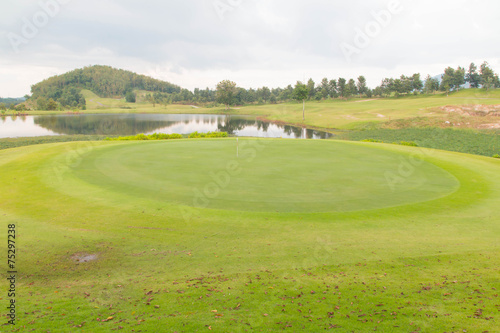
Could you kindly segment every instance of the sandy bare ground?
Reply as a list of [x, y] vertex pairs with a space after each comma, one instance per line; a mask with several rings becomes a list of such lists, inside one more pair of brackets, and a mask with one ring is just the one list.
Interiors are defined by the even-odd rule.
[[368, 100], [363, 100], [357, 101], [354, 103], [359, 103], [373, 101], [378, 99], [366, 99]]
[[464, 115], [475, 116], [483, 116], [487, 115], [500, 116], [500, 105], [483, 105], [480, 104], [476, 105], [466, 105], [458, 106], [450, 105], [444, 106], [440, 108], [441, 110], [449, 113], [454, 112]]

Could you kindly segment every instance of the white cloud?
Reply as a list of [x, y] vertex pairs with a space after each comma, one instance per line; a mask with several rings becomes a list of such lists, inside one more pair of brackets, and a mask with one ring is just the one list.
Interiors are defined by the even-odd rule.
[[[500, 47], [495, 41], [500, 31], [497, 15], [500, 9], [500, 3], [493, 0], [484, 0], [479, 3], [468, 0], [418, 1], [400, 0], [402, 12], [392, 15], [390, 24], [380, 30], [348, 63], [340, 47], [341, 43], [353, 44], [357, 29], [364, 30], [374, 20], [373, 13], [387, 9], [392, 0], [350, 1], [313, 0], [309, 1], [224, 0], [162, 1], [105, 0], [69, 1], [31, 38], [21, 45], [19, 54], [14, 52], [7, 37], [10, 32], [21, 35], [26, 20], [32, 21], [35, 14], [43, 10], [37, 0], [5, 0], [0, 6], [0, 96], [20, 96], [29, 93], [30, 86], [51, 74], [60, 74], [75, 68], [96, 64], [103, 64], [152, 75], [190, 89], [210, 87], [214, 88], [218, 81], [228, 78], [245, 87], [282, 86], [310, 77], [318, 81], [325, 77], [329, 78], [366, 76], [370, 86], [378, 85], [383, 77], [419, 72], [423, 75], [440, 73], [446, 66], [467, 66], [472, 61], [478, 63], [487, 59], [494, 68], [500, 61]], [[224, 12], [222, 21], [214, 6], [215, 1], [233, 5], [232, 9]], [[40, 0], [45, 3], [63, 0]]]

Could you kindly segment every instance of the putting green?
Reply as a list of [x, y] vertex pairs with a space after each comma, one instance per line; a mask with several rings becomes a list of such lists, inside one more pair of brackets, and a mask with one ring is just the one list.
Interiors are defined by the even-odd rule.
[[414, 155], [352, 143], [312, 141], [294, 141], [292, 151], [289, 141], [244, 139], [240, 141], [238, 158], [235, 140], [176, 141], [162, 142], [130, 142], [100, 146], [83, 155], [79, 163], [72, 166], [65, 176], [68, 181], [59, 184], [65, 192], [74, 192], [75, 183], [101, 189], [103, 198], [122, 195], [201, 208], [269, 212], [340, 212], [384, 208], [432, 200], [451, 194], [459, 188], [459, 182], [448, 172], [426, 161], [424, 156]]
[[[240, 139], [240, 155], [237, 160], [234, 138], [215, 140], [186, 140], [159, 142], [77, 142], [31, 146], [0, 151], [0, 214], [6, 249], [8, 230], [16, 229], [16, 298], [19, 330], [42, 332], [108, 332], [112, 330], [154, 332], [164, 326], [179, 332], [303, 331], [318, 332], [336, 327], [338, 332], [351, 331], [410, 332], [495, 331], [498, 326], [499, 255], [500, 221], [497, 208], [500, 201], [500, 161], [492, 158], [395, 145], [325, 141]], [[214, 173], [220, 183], [207, 200], [206, 209], [192, 208], [197, 190], [203, 193], [207, 185], [215, 182]], [[9, 290], [10, 281], [3, 278], [2, 290]], [[5, 308], [10, 300], [5, 293]]]

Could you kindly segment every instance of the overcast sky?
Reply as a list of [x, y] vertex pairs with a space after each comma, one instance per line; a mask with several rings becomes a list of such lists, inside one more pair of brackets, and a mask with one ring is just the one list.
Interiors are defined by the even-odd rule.
[[0, 97], [19, 97], [30, 93], [30, 86], [48, 77], [86, 66], [100, 64], [129, 70], [171, 82], [186, 88], [214, 88], [220, 80], [229, 79], [244, 87], [284, 87], [299, 80], [312, 78], [317, 82], [324, 78], [355, 78], [364, 74], [370, 87], [378, 86], [383, 78], [420, 73], [424, 76], [440, 74], [447, 66], [467, 66], [487, 60], [496, 72], [500, 71], [500, 2], [496, 0], [398, 0], [352, 0], [348, 1], [326, 0], [141, 0], [1, 0], [0, 5]]

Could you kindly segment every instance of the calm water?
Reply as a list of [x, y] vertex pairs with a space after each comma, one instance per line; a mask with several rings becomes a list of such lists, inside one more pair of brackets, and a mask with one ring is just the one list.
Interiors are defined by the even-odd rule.
[[223, 131], [236, 136], [269, 137], [321, 139], [330, 138], [332, 134], [285, 125], [278, 125], [256, 120], [255, 117], [245, 116], [174, 114], [165, 115], [151, 114], [103, 114], [99, 115], [67, 115], [0, 117], [0, 138], [26, 137], [81, 134], [88, 135], [128, 135], [160, 133], [173, 134], [171, 133], [188, 134], [194, 132]]

